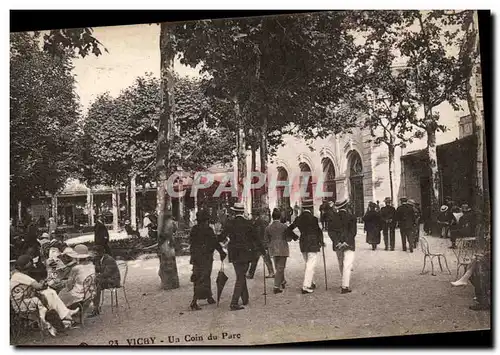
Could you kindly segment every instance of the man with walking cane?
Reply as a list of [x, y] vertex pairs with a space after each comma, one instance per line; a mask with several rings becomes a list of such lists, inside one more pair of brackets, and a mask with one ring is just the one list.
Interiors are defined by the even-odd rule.
[[[322, 229], [320, 228], [318, 219], [312, 214], [313, 206], [313, 200], [302, 200], [303, 213], [288, 227], [288, 232], [295, 234], [293, 229], [298, 228], [300, 232], [300, 238], [299, 243], [302, 254], [305, 261], [305, 272], [302, 290], [302, 294], [307, 294], [312, 293], [316, 286], [313, 281], [315, 267], [317, 260], [317, 254], [320, 250], [320, 246], [324, 246]], [[295, 240], [299, 238], [299, 237], [295, 235]]]
[[341, 293], [343, 294], [351, 292], [350, 286], [350, 280], [355, 254], [355, 238], [357, 231], [356, 217], [347, 210], [348, 203], [347, 199], [336, 203], [336, 208], [338, 209], [338, 213], [332, 215], [332, 223], [330, 223], [329, 235], [332, 240], [333, 248], [337, 255], [342, 280], [341, 285]]

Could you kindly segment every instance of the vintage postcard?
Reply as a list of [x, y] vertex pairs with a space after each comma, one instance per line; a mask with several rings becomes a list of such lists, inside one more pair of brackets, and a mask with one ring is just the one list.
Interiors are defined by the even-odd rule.
[[346, 10], [133, 25], [10, 33], [10, 345], [153, 346], [257, 345], [482, 330], [490, 330], [490, 198], [486, 152], [478, 13], [472, 10], [434, 10], [362, 11]]

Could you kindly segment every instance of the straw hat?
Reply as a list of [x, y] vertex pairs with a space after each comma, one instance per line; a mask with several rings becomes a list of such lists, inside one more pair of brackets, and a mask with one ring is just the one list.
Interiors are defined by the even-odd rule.
[[90, 256], [88, 249], [88, 247], [82, 244], [79, 244], [74, 247], [73, 251], [68, 253], [68, 255], [72, 257], [72, 258], [81, 259], [89, 258]]
[[41, 239], [49, 239], [49, 234], [45, 232], [45, 233], [42, 234], [40, 238]]
[[310, 208], [314, 206], [313, 201], [312, 199], [306, 199], [302, 201], [302, 207], [306, 208]]
[[234, 212], [244, 213], [245, 210], [244, 205], [244, 204], [240, 202], [236, 202], [231, 208], [231, 210], [236, 211]]
[[440, 209], [441, 212], [445, 212], [450, 208], [446, 205], [442, 205]]
[[335, 207], [338, 209], [341, 209], [346, 207], [348, 203], [348, 200], [346, 199], [342, 200], [341, 200], [335, 203]]

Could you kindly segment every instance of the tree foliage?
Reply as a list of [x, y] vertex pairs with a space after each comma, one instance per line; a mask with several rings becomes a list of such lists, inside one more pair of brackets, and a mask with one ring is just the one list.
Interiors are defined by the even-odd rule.
[[12, 33], [10, 37], [10, 151], [11, 197], [15, 200], [29, 199], [43, 195], [47, 192], [54, 193], [62, 187], [69, 176], [77, 169], [76, 148], [75, 142], [79, 112], [78, 98], [74, 90], [75, 81], [69, 56], [54, 58], [40, 48], [39, 35], [26, 33]]
[[[91, 105], [84, 123], [82, 145], [86, 147], [82, 153], [84, 178], [92, 184], [127, 184], [131, 174], [136, 174], [138, 183], [154, 182], [156, 149], [158, 134], [159, 108], [161, 103], [160, 81], [148, 74], [143, 77], [137, 78], [134, 84], [123, 90], [117, 98], [113, 98], [107, 93], [101, 95]], [[229, 142], [233, 135], [226, 128], [217, 126], [222, 119], [215, 119], [214, 111], [209, 109], [207, 101], [200, 89], [200, 83], [186, 78], [177, 78], [176, 97], [183, 104], [176, 106], [175, 115], [178, 119], [178, 133], [171, 143], [175, 153], [171, 157], [171, 163], [187, 171], [201, 170], [217, 162], [226, 163], [232, 161], [232, 150]], [[211, 126], [204, 119], [208, 111], [212, 112]]]

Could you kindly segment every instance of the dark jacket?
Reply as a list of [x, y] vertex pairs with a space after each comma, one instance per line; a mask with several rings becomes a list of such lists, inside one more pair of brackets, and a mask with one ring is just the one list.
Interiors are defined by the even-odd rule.
[[229, 237], [230, 240], [228, 244], [228, 258], [231, 263], [240, 262], [249, 262], [255, 259], [257, 252], [264, 254], [265, 250], [256, 234], [251, 221], [247, 220], [242, 216], [238, 215], [227, 223], [223, 233], [224, 237]]
[[105, 254], [100, 257], [96, 257], [94, 261], [98, 282], [103, 289], [109, 288], [120, 287], [121, 278], [118, 266], [115, 260], [109, 254]]
[[380, 215], [383, 221], [387, 223], [388, 223], [389, 220], [393, 220], [391, 224], [395, 224], [395, 220], [396, 210], [393, 206], [383, 206], [380, 211]]
[[459, 232], [460, 236], [465, 237], [474, 237], [475, 235], [475, 217], [474, 213], [471, 211], [469, 212], [465, 212], [458, 222], [457, 229]]
[[415, 217], [416, 217], [414, 210], [412, 206], [408, 204], [404, 204], [400, 206], [399, 206], [396, 211], [396, 220], [399, 225], [400, 229], [409, 229], [413, 228], [416, 221]]
[[198, 262], [202, 262], [207, 260], [213, 260], [213, 253], [216, 249], [220, 254], [224, 253], [222, 247], [217, 241], [215, 234], [213, 230], [210, 226], [205, 224], [193, 226], [190, 233], [190, 256], [191, 254], [190, 263], [192, 264]]
[[288, 231], [293, 233], [294, 228], [298, 228], [300, 232], [299, 244], [301, 252], [319, 252], [320, 248], [323, 244], [323, 234], [321, 229], [317, 218], [309, 212], [304, 211], [299, 217], [295, 219], [293, 223], [288, 227]]
[[349, 212], [343, 209], [342, 209], [337, 212], [338, 218], [338, 224], [339, 226], [334, 229], [331, 237], [333, 245], [333, 249], [335, 250], [335, 246], [339, 243], [345, 243], [349, 245], [349, 249], [355, 251], [355, 237], [357, 233], [357, 221], [355, 216]]
[[447, 212], [439, 212], [437, 219], [437, 220], [439, 223], [451, 225], [453, 221], [454, 217], [450, 210], [445, 211]]
[[95, 240], [94, 240], [96, 245], [106, 245], [109, 241], [109, 235], [108, 231], [106, 227], [103, 223], [99, 222], [96, 222], [94, 229]]

